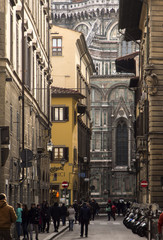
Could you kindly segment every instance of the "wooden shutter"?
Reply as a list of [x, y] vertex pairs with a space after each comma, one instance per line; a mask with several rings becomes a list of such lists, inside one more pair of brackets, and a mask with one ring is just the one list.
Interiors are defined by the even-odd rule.
[[66, 147], [64, 149], [64, 159], [67, 161], [69, 161], [69, 149], [70, 148]]
[[55, 107], [51, 107], [51, 121], [55, 121]]
[[64, 120], [67, 121], [69, 120], [69, 109], [70, 108], [66, 107], [64, 109]]

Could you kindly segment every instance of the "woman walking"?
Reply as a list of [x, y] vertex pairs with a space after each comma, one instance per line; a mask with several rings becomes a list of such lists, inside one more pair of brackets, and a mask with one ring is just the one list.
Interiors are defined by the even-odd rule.
[[68, 215], [69, 225], [69, 231], [73, 231], [73, 223], [75, 219], [75, 210], [72, 205], [70, 205], [67, 211], [68, 211]]
[[17, 240], [20, 240], [21, 231], [22, 217], [22, 211], [21, 204], [19, 203], [17, 203], [16, 213], [17, 217], [16, 224]]

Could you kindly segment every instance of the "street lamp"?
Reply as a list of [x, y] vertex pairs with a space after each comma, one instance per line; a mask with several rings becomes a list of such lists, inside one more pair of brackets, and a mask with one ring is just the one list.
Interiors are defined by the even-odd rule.
[[49, 142], [47, 144], [47, 150], [48, 152], [52, 152], [53, 150], [53, 144], [51, 140], [49, 140]]

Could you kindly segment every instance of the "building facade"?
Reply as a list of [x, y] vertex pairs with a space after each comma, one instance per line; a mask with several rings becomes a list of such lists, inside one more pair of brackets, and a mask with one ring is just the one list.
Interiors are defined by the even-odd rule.
[[[162, 57], [163, 53], [162, 42], [163, 35], [162, 24], [162, 16], [161, 12], [163, 8], [163, 4], [162, 1], [154, 1], [150, 0], [142, 2], [136, 1], [126, 1], [120, 0], [120, 11], [119, 28], [125, 29], [125, 38], [128, 39], [128, 35], [140, 43], [140, 62], [139, 75], [136, 82], [132, 79], [130, 84], [136, 93], [136, 128], [137, 150], [137, 183], [138, 201], [146, 203], [157, 203], [162, 209], [163, 205], [162, 199], [163, 195], [162, 187], [163, 185], [163, 166], [162, 133], [163, 129], [162, 120], [163, 115], [162, 106], [163, 97], [162, 92]], [[130, 19], [125, 7], [131, 8], [130, 15], [135, 16]], [[141, 181], [146, 181], [147, 187], [143, 189], [140, 185]]]
[[49, 139], [50, 119], [50, 99], [48, 96], [50, 85], [50, 76], [48, 54], [48, 45], [49, 7], [50, 1], [31, 1], [9, 0], [5, 1], [1, 0], [0, 3], [1, 8], [0, 13], [1, 18], [0, 25], [1, 30], [0, 47], [0, 107], [1, 111], [0, 116], [1, 142], [0, 146], [1, 150], [0, 181], [0, 191], [6, 193], [9, 203], [15, 206], [17, 202], [27, 203], [28, 207], [32, 201], [38, 203], [49, 199], [49, 156], [46, 150]]
[[[67, 1], [52, 1], [52, 18], [54, 24], [62, 26], [82, 32], [85, 36], [88, 48], [95, 66], [96, 72], [91, 78], [91, 111], [92, 125], [91, 156], [91, 173], [89, 181], [90, 187], [90, 197], [94, 198], [100, 202], [106, 202], [108, 198], [115, 199], [124, 198], [130, 200], [135, 199], [135, 175], [133, 163], [134, 158], [134, 136], [133, 132], [134, 126], [134, 119], [133, 115], [134, 103], [134, 94], [128, 90], [129, 74], [120, 74], [116, 72], [115, 62], [116, 58], [129, 54], [137, 50], [137, 46], [133, 41], [126, 42], [118, 28], [119, 1], [115, 0], [97, 0]], [[126, 160], [121, 162], [121, 158], [116, 150], [120, 147], [117, 141], [119, 134], [121, 135], [124, 129], [126, 136], [121, 136], [124, 142], [126, 150], [122, 154]], [[114, 112], [113, 117], [111, 112]]]
[[[89, 178], [90, 148], [91, 129], [90, 120], [90, 76], [93, 74], [94, 68], [93, 62], [86, 45], [85, 39], [83, 34], [76, 31], [57, 26], [53, 26], [51, 30], [51, 54], [52, 72], [52, 76], [55, 80], [52, 85], [55, 87], [63, 88], [71, 90], [76, 91], [84, 97], [78, 99], [77, 106], [73, 105], [74, 109], [73, 111], [74, 116], [77, 116], [77, 135], [75, 135], [73, 128], [74, 124], [73, 122], [74, 118], [66, 124], [71, 127], [66, 131], [71, 131], [71, 135], [69, 135], [69, 144], [67, 143], [72, 153], [72, 148], [77, 150], [73, 150], [75, 153], [76, 162], [78, 166], [78, 174], [79, 180], [78, 182], [80, 190], [78, 195], [78, 199], [83, 198], [88, 198], [89, 192], [89, 186], [88, 181], [84, 181]], [[55, 141], [55, 131], [52, 131], [53, 140], [54, 140], [53, 144], [56, 144], [57, 138]], [[61, 126], [61, 132], [63, 137], [65, 134], [64, 130]], [[68, 168], [71, 175], [73, 168]], [[74, 160], [70, 158], [70, 163], [73, 164]], [[70, 146], [72, 140], [75, 145]], [[63, 143], [61, 144], [65, 144], [64, 139], [62, 139]], [[71, 184], [68, 189], [70, 191]], [[59, 98], [61, 99], [63, 105], [63, 99]], [[65, 105], [67, 102], [65, 99]]]
[[[54, 145], [53, 148], [52, 160], [50, 166], [50, 190], [51, 196], [50, 201], [53, 205], [55, 201], [64, 202], [68, 205], [73, 204], [74, 200], [78, 200], [79, 179], [78, 156], [77, 158], [78, 148], [78, 131], [77, 110], [77, 106], [79, 99], [85, 98], [79, 92], [71, 89], [63, 88], [52, 87], [51, 116], [52, 114], [52, 141]], [[64, 182], [68, 183], [68, 187], [64, 188], [61, 184]]]

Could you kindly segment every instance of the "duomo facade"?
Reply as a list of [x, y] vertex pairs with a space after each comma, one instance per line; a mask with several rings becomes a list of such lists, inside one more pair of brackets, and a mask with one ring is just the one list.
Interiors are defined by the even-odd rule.
[[91, 79], [91, 107], [92, 129], [91, 151], [90, 174], [90, 185], [91, 197], [100, 202], [106, 202], [108, 198], [115, 200], [122, 198], [128, 200], [133, 200], [135, 196], [135, 176], [134, 161], [135, 155], [134, 126], [134, 94], [128, 87], [132, 74], [122, 74], [116, 72], [115, 61], [117, 58], [135, 52], [137, 47], [135, 43], [131, 41], [127, 42], [123, 40], [123, 34], [118, 31], [118, 26], [119, 0], [71, 0], [67, 1], [55, 0], [52, 3], [52, 14], [53, 24], [78, 31], [83, 32], [91, 55], [95, 66], [96, 72]]

